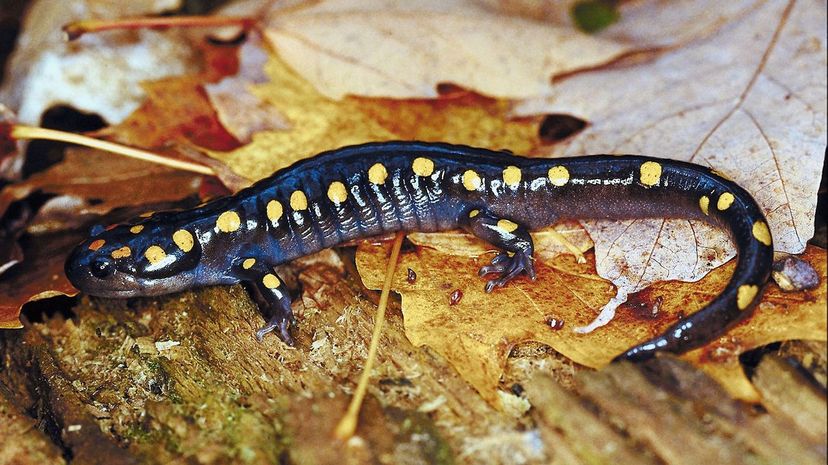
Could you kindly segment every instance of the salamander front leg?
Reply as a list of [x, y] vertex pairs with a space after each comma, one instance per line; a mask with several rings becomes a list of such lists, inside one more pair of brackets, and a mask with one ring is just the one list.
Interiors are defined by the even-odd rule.
[[288, 291], [283, 282], [274, 272], [271, 267], [259, 262], [253, 258], [248, 258], [240, 263], [237, 273], [242, 281], [250, 283], [264, 301], [264, 310], [269, 318], [265, 326], [257, 330], [256, 337], [260, 342], [265, 335], [275, 331], [286, 344], [293, 346], [294, 341], [289, 331], [291, 325], [295, 325], [296, 321], [292, 311], [291, 300]]
[[503, 286], [524, 271], [533, 281], [536, 277], [533, 262], [533, 243], [527, 228], [512, 221], [504, 218], [499, 218], [482, 209], [473, 209], [459, 221], [461, 227], [478, 237], [505, 251], [500, 253], [492, 259], [491, 264], [480, 268], [479, 275], [484, 276], [491, 274], [497, 274], [497, 278], [487, 281], [485, 288], [486, 292], [491, 292], [494, 288]]

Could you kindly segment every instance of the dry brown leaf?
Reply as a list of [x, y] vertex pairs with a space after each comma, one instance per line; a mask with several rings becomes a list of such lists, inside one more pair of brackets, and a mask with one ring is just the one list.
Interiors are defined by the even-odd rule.
[[113, 19], [125, 16], [158, 13], [178, 8], [181, 0], [143, 0], [135, 2], [115, 2], [100, 0], [86, 0], [67, 2], [39, 1], [31, 2], [18, 42], [18, 47], [6, 67], [8, 72], [0, 94], [0, 100], [18, 113], [21, 123], [38, 124], [44, 111], [54, 105], [69, 105], [79, 110], [98, 114], [111, 123], [117, 123], [137, 108], [145, 94], [137, 84], [145, 80], [186, 73], [196, 68], [192, 50], [184, 35], [171, 32], [139, 31], [113, 32], [85, 37], [76, 42], [65, 42], [61, 27], [71, 21], [81, 19]]
[[65, 257], [71, 248], [83, 239], [79, 233], [71, 234], [64, 232], [58, 234], [33, 237], [27, 238], [23, 248], [27, 259], [4, 274], [0, 282], [0, 329], [15, 329], [23, 327], [19, 320], [20, 309], [25, 303], [62, 295], [75, 296], [78, 292], [65, 277], [63, 270]]
[[[516, 15], [514, 6], [485, 4], [471, 0], [402, 2], [397, 0], [377, 0], [358, 2], [328, 0], [286, 7], [274, 2], [264, 23], [266, 36], [284, 60], [326, 96], [336, 99], [349, 95], [404, 98], [437, 97], [436, 86], [441, 83], [453, 83], [487, 95], [505, 98], [524, 98], [549, 94], [551, 79], [556, 76], [602, 65], [622, 55], [639, 50], [672, 45], [709, 33], [731, 17], [740, 15], [751, 2], [726, 2], [715, 17], [709, 14], [712, 2], [682, 1], [658, 8], [657, 2], [646, 2], [621, 14], [630, 23], [597, 36], [583, 34], [558, 16], [547, 22]], [[568, 15], [566, 10], [554, 9], [560, 14]]]
[[[495, 404], [499, 402], [496, 388], [511, 346], [520, 341], [533, 340], [543, 342], [577, 360], [585, 358], [576, 355], [579, 349], [573, 342], [585, 338], [569, 330], [573, 324], [582, 324], [588, 321], [592, 310], [614, 294], [611, 284], [592, 275], [589, 264], [578, 264], [570, 257], [564, 257], [554, 269], [542, 262], [536, 264], [538, 282], [532, 283], [524, 277], [491, 294], [483, 292], [484, 281], [477, 276], [476, 271], [490, 255], [483, 255], [480, 260], [441, 253], [429, 248], [418, 248], [416, 253], [403, 254], [399, 262], [392, 289], [401, 294], [406, 334], [414, 345], [428, 345], [447, 359], [465, 380], [475, 387], [488, 402]], [[363, 245], [358, 248], [357, 265], [366, 287], [375, 289], [382, 283], [382, 268], [387, 260], [386, 247]], [[563, 330], [552, 329], [546, 322], [552, 318], [565, 321]], [[464, 295], [457, 305], [450, 305], [451, 294], [458, 289]], [[410, 285], [407, 280], [408, 268], [416, 273], [416, 281]]]
[[[516, 110], [519, 114], [550, 113], [574, 113], [591, 124], [577, 137], [555, 147], [555, 155], [563, 156], [590, 153], [639, 153], [685, 160], [714, 167], [753, 193], [767, 215], [777, 250], [800, 253], [813, 233], [816, 196], [826, 143], [826, 12], [825, 2], [789, 2], [779, 0], [755, 3], [747, 13], [722, 25], [716, 34], [664, 54], [651, 61], [574, 75], [558, 84], [549, 100], [526, 102]], [[684, 220], [640, 220], [624, 222], [582, 222], [595, 242], [598, 272], [618, 286], [619, 294], [590, 328], [611, 320], [615, 304], [625, 301], [626, 296], [661, 280], [697, 280], [733, 256], [734, 251], [723, 234], [702, 223]]]
[[247, 41], [239, 48], [239, 69], [236, 74], [229, 76], [214, 84], [206, 84], [204, 88], [221, 124], [241, 143], [250, 143], [253, 134], [266, 130], [286, 130], [290, 128], [290, 124], [278, 110], [250, 92], [249, 87], [266, 82], [268, 78], [264, 72], [264, 66], [268, 59], [268, 54], [262, 47], [261, 41], [256, 33], [250, 31]]
[[188, 172], [179, 171], [131, 159], [80, 148], [71, 148], [66, 151], [65, 160], [43, 172], [34, 175], [23, 182], [6, 186], [0, 193], [0, 212], [4, 212], [12, 202], [22, 199], [36, 191], [57, 195], [42, 207], [39, 215], [29, 227], [41, 231], [73, 227], [84, 222], [83, 216], [93, 214], [102, 215], [118, 207], [162, 202], [182, 199], [199, 191], [202, 177]]
[[109, 137], [123, 143], [151, 149], [157, 149], [176, 143], [192, 144], [216, 150], [229, 150], [239, 146], [238, 142], [222, 125], [216, 112], [202, 87], [208, 83], [217, 81], [226, 76], [235, 74], [238, 70], [238, 59], [234, 48], [213, 45], [208, 42], [200, 43], [203, 68], [200, 72], [142, 83], [141, 85], [147, 97], [141, 104], [139, 108], [117, 125], [111, 126], [99, 131], [98, 135]]
[[[594, 263], [579, 264], [571, 257], [557, 258], [553, 264], [537, 261], [538, 280], [533, 283], [523, 277], [490, 294], [483, 292], [484, 281], [476, 276], [476, 269], [492, 256], [482, 255], [479, 259], [467, 258], [468, 249], [462, 246], [457, 255], [424, 247], [401, 257], [392, 289], [401, 294], [406, 334], [414, 345], [427, 345], [448, 359], [455, 369], [491, 403], [498, 404], [497, 385], [511, 347], [517, 343], [530, 340], [544, 343], [580, 364], [595, 368], [606, 365], [614, 356], [631, 346], [662, 331], [684, 314], [688, 314], [704, 306], [729, 281], [733, 263], [718, 269], [698, 283], [660, 282], [623, 307], [621, 316], [601, 330], [588, 334], [578, 334], [571, 329], [587, 323], [595, 310], [614, 294], [613, 285], [594, 275]], [[783, 293], [772, 286], [755, 315], [719, 340], [686, 356], [719, 380], [734, 395], [755, 401], [755, 393], [744, 386], [745, 379], [738, 364], [738, 354], [761, 345], [780, 340], [805, 338], [826, 339], [825, 286], [806, 293]], [[387, 254], [387, 247], [363, 244], [357, 251], [357, 266], [366, 286], [375, 289], [381, 285]], [[825, 250], [811, 249], [805, 258], [815, 266], [825, 283]], [[453, 306], [450, 295], [459, 289], [464, 297]], [[412, 284], [408, 279], [408, 268], [417, 275]]]
[[272, 55], [266, 69], [270, 82], [251, 88], [255, 95], [277, 108], [288, 118], [294, 129], [287, 131], [264, 131], [253, 135], [253, 142], [231, 152], [212, 152], [212, 156], [228, 165], [237, 173], [251, 180], [261, 179], [296, 161], [324, 151], [351, 144], [393, 139], [412, 139], [451, 142], [498, 148], [508, 148], [519, 153], [528, 153], [538, 144], [536, 119], [509, 120], [506, 115], [509, 109], [508, 103], [465, 93], [449, 98], [434, 100], [398, 100], [347, 98], [340, 101], [333, 101], [319, 94], [311, 85], [289, 69], [278, 57]]

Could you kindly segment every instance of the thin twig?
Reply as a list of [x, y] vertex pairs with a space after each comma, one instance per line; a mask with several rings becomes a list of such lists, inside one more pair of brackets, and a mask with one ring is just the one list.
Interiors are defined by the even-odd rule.
[[70, 143], [90, 147], [141, 160], [173, 168], [211, 176], [217, 175], [211, 168], [200, 164], [165, 157], [146, 151], [77, 134], [44, 128], [20, 125], [14, 125], [11, 130], [11, 136], [15, 139], [43, 139]]
[[397, 232], [392, 248], [391, 255], [387, 264], [385, 278], [375, 319], [373, 332], [366, 361], [356, 389], [350, 403], [347, 411], [336, 427], [334, 434], [337, 439], [344, 441], [353, 436], [356, 430], [359, 412], [365, 396], [373, 365], [375, 361], [386, 310], [389, 294], [401, 247], [404, 236], [404, 232]]

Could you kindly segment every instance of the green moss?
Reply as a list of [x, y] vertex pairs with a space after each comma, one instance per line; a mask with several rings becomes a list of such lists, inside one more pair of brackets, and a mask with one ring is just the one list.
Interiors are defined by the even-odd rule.
[[278, 463], [283, 452], [287, 450], [289, 441], [281, 435], [284, 429], [281, 422], [255, 410], [241, 406], [222, 412], [225, 420], [222, 433], [226, 438], [227, 442], [233, 445], [232, 454], [240, 463]]
[[427, 463], [438, 465], [454, 465], [454, 455], [451, 449], [441, 435], [429, 416], [420, 412], [389, 408], [388, 413], [399, 425], [400, 430], [397, 436], [397, 442], [412, 442], [412, 436], [418, 436], [416, 443], [419, 447], [423, 457]]

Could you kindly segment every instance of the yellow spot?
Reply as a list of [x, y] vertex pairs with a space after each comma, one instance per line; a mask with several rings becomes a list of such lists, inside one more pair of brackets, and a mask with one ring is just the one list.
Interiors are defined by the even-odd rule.
[[517, 187], [521, 180], [521, 171], [518, 167], [514, 166], [509, 166], [503, 170], [503, 179], [506, 185], [510, 187]]
[[90, 243], [88, 247], [88, 249], [92, 251], [96, 251], [100, 249], [104, 244], [105, 246], [105, 240], [101, 239], [97, 239]]
[[640, 170], [640, 182], [646, 186], [656, 186], [660, 181], [662, 171], [662, 167], [658, 162], [648, 161], [641, 165]]
[[463, 173], [462, 182], [464, 186], [467, 190], [472, 191], [477, 190], [481, 186], [482, 182], [480, 177], [474, 170], [468, 170]]
[[272, 200], [268, 202], [266, 208], [266, 212], [268, 219], [272, 222], [276, 222], [282, 217], [283, 213], [283, 208], [280, 202]]
[[266, 288], [271, 289], [277, 288], [280, 284], [280, 280], [274, 274], [268, 273], [263, 277], [262, 282]]
[[548, 173], [548, 177], [551, 183], [556, 186], [560, 187], [565, 185], [568, 181], [570, 179], [570, 175], [567, 169], [563, 166], [556, 166], [549, 169]]
[[298, 190], [292, 193], [290, 199], [290, 205], [293, 210], [298, 211], [304, 210], [308, 208], [308, 203], [306, 195], [302, 191]]
[[368, 171], [368, 178], [370, 182], [376, 185], [383, 185], [388, 175], [386, 168], [380, 163], [375, 163]]
[[767, 246], [772, 246], [772, 237], [769, 229], [766, 223], [762, 221], [758, 221], [753, 224], [752, 230], [753, 236], [760, 242]]
[[241, 227], [241, 221], [239, 215], [233, 211], [226, 211], [219, 216], [216, 223], [218, 229], [222, 232], [228, 233], [236, 231]]
[[153, 246], [148, 247], [144, 254], [148, 261], [152, 264], [156, 264], [160, 262], [166, 258], [166, 253], [161, 247], [156, 245], [151, 245]]
[[151, 217], [155, 212], [153, 211], [147, 211], [149, 212], [145, 212], [139, 215], [140, 217], [145, 218]]
[[478, 216], [480, 210], [474, 209], [470, 211], [469, 216], [470, 218], [474, 218], [474, 217]]
[[709, 215], [709, 203], [710, 199], [706, 196], [702, 196], [699, 200], [699, 205], [701, 209], [701, 210], [705, 215]]
[[132, 226], [129, 230], [131, 233], [136, 234], [140, 233], [144, 228], [144, 226], [142, 225], [134, 225], [136, 226]]
[[517, 224], [509, 220], [505, 219], [502, 219], [497, 222], [497, 227], [502, 230], [506, 232], [510, 233], [514, 231], [518, 228]]
[[176, 231], [173, 235], [173, 240], [178, 247], [184, 252], [188, 252], [193, 249], [194, 241], [193, 235], [189, 231], [181, 229]]
[[433, 173], [434, 169], [434, 165], [433, 161], [427, 158], [421, 157], [417, 157], [413, 162], [412, 166], [413, 170], [418, 176], [422, 176], [424, 177], [429, 176]]
[[336, 181], [330, 184], [327, 194], [329, 199], [336, 204], [340, 204], [344, 202], [347, 198], [347, 191], [345, 186], [342, 182]]
[[743, 285], [738, 288], [737, 295], [737, 305], [740, 310], [744, 310], [750, 306], [757, 294], [759, 290], [758, 286], [754, 285]]
[[125, 247], [122, 247], [112, 251], [111, 256], [114, 259], [126, 258], [131, 256], [131, 249], [127, 246], [123, 246]]
[[249, 269], [254, 266], [256, 262], [256, 258], [248, 258], [243, 261], [242, 266], [245, 270]]
[[726, 192], [721, 194], [717, 202], [717, 207], [721, 212], [727, 209], [731, 206], [735, 199], [731, 193]]

